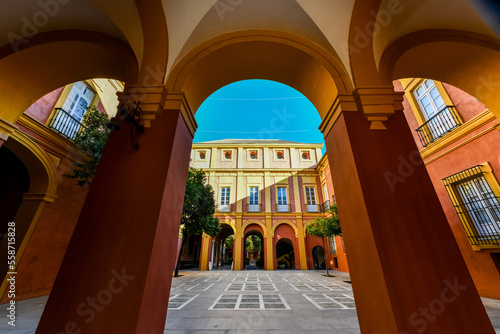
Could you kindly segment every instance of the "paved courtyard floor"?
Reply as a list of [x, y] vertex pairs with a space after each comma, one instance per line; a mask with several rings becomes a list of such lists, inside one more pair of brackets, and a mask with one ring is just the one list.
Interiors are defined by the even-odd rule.
[[[348, 334], [360, 333], [351, 286], [348, 274], [330, 271], [336, 277], [326, 277], [324, 271], [261, 271], [254, 270], [241, 272], [223, 271], [202, 272], [196, 271], [181, 271], [181, 276], [173, 279], [172, 289], [169, 303], [165, 333], [170, 334], [206, 333], [215, 334], [247, 334], [260, 333], [279, 334], [283, 333]], [[6, 305], [0, 305], [0, 333], [34, 333], [45, 304], [47, 296], [23, 301], [17, 303], [17, 317], [16, 327], [8, 326], [6, 318]], [[500, 334], [500, 301], [483, 299], [485, 305], [496, 332]]]

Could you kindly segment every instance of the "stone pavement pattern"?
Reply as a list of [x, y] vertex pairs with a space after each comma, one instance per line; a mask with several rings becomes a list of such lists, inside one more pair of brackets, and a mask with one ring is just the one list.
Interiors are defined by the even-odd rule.
[[[335, 277], [324, 277], [325, 271], [251, 271], [239, 272], [223, 271], [202, 272], [194, 271], [181, 271], [182, 276], [173, 279], [165, 332], [167, 334], [209, 333], [214, 334], [241, 334], [260, 333], [279, 334], [283, 333], [348, 334], [360, 333], [351, 287], [348, 274], [331, 271]], [[0, 333], [34, 333], [45, 304], [47, 297], [41, 297], [17, 303], [17, 317], [16, 327], [7, 325], [6, 305], [0, 305]], [[500, 333], [500, 301], [484, 299], [485, 305], [497, 333]]]

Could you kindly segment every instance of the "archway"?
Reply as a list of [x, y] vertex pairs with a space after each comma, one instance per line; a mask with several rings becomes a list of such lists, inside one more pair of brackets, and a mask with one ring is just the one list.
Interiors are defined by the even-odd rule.
[[277, 269], [295, 269], [295, 254], [293, 244], [291, 240], [287, 238], [281, 238], [276, 244], [276, 253]]
[[215, 239], [214, 248], [215, 246], [215, 252], [213, 268], [218, 269], [232, 269], [234, 265], [234, 228], [229, 223], [223, 222], [221, 224], [221, 230]]
[[[8, 202], [15, 205], [2, 213], [6, 215], [2, 218], [15, 222], [15, 236], [17, 248], [16, 258], [15, 262], [17, 266], [35, 229], [39, 218], [46, 204], [54, 202], [57, 185], [57, 179], [55, 170], [51, 160], [33, 141], [19, 131], [15, 131], [5, 143], [1, 147], [2, 152], [7, 160], [13, 163], [16, 170], [4, 175], [10, 178], [8, 182], [13, 181], [14, 177], [18, 176], [17, 185], [10, 185], [17, 188], [12, 195], [8, 194]], [[0, 290], [1, 297], [7, 287], [6, 274], [8, 270], [7, 262], [0, 265], [0, 276], [2, 283]], [[3, 238], [0, 244], [0, 250], [7, 255], [8, 242], [8, 238]], [[2, 167], [8, 169], [13, 167], [6, 164]], [[2, 220], [2, 225], [7, 223]]]
[[315, 246], [312, 251], [312, 255], [313, 259], [314, 269], [325, 269], [326, 265], [325, 258], [325, 253], [323, 247], [319, 246]]
[[2, 241], [7, 232], [8, 226], [8, 222], [12, 222], [22, 202], [23, 193], [25, 193], [29, 190], [30, 178], [27, 169], [18, 157], [5, 146], [1, 146], [0, 149], [0, 161], [2, 161], [0, 168], [0, 242]]
[[244, 223], [244, 230], [242, 242], [243, 243], [242, 247], [243, 251], [241, 255], [242, 259], [243, 269], [267, 269], [266, 256], [268, 251], [266, 245], [265, 238], [267, 237], [264, 232], [264, 228], [260, 222], [252, 221]]

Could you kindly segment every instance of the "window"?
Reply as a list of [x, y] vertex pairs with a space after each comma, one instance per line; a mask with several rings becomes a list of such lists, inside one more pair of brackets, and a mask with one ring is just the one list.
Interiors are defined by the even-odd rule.
[[230, 188], [228, 187], [223, 187], [222, 189], [221, 187], [220, 203], [219, 212], [230, 212]]
[[486, 166], [476, 166], [453, 175], [443, 180], [444, 185], [446, 186], [460, 220], [469, 239], [472, 245], [499, 244], [498, 239], [500, 235], [500, 205], [499, 198], [496, 197], [487, 179]]
[[257, 150], [250, 150], [249, 153], [250, 160], [258, 160], [258, 154]]
[[82, 125], [81, 123], [89, 105], [90, 105], [95, 94], [84, 82], [76, 82], [72, 87], [62, 107], [56, 109], [48, 125], [50, 127], [70, 139], [74, 139]]
[[278, 212], [289, 212], [289, 208], [287, 200], [287, 188], [285, 187], [278, 187], [277, 190], [278, 203], [277, 206]]
[[328, 194], [327, 186], [325, 183], [323, 187], [324, 193], [324, 197], [325, 201], [323, 206], [325, 211], [329, 209], [330, 207], [329, 197]]
[[259, 188], [257, 187], [250, 187], [249, 192], [248, 212], [259, 212]]
[[93, 98], [95, 94], [85, 83], [80, 81], [75, 83], [72, 88], [68, 96], [63, 105], [62, 109], [81, 123], [83, 117], [86, 112], [86, 108], [90, 105]]
[[416, 130], [418, 131], [421, 142], [425, 146], [429, 143], [434, 141], [449, 132], [460, 124], [460, 121], [451, 106], [446, 106], [446, 105], [433, 80], [426, 80], [414, 91], [414, 95], [425, 119], [426, 123]]
[[329, 242], [330, 254], [335, 254], [337, 253], [337, 249], [335, 239], [335, 235], [334, 237], [328, 238]]
[[310, 153], [309, 151], [301, 151], [301, 159], [304, 160], [311, 160]]
[[306, 197], [306, 202], [307, 212], [319, 212], [317, 203], [316, 202], [315, 188], [313, 187], [305, 187]]
[[221, 160], [226, 161], [232, 161], [232, 156], [233, 158], [232, 153], [233, 153], [232, 150], [223, 150], [222, 153]]

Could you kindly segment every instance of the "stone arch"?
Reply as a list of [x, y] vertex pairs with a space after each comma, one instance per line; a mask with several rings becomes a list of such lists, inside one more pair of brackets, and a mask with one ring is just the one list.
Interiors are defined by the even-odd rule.
[[[30, 181], [28, 192], [23, 194], [22, 201], [13, 219], [16, 225], [16, 243], [18, 245], [15, 264], [18, 264], [35, 229], [41, 213], [47, 203], [53, 203], [56, 197], [57, 183], [58, 182], [55, 168], [51, 160], [41, 148], [20, 131], [16, 130], [2, 146], [8, 149], [17, 156], [26, 168], [29, 175]], [[0, 266], [0, 276], [3, 282], [0, 287], [0, 296], [4, 296], [3, 295], [8, 286], [5, 275], [7, 271], [6, 263]], [[5, 237], [0, 244], [0, 251], [7, 253], [8, 243]]]
[[293, 228], [296, 237], [299, 237], [299, 234], [297, 226], [295, 226], [292, 222], [283, 220], [284, 221], [280, 221], [273, 226], [272, 231], [272, 235], [274, 238], [275, 231], [278, 226], [281, 225], [286, 224], [284, 225], [289, 225]]
[[225, 34], [202, 43], [190, 51], [176, 63], [166, 81], [166, 86], [169, 91], [176, 92], [184, 92], [189, 103], [195, 112], [199, 106], [211, 93], [233, 82], [249, 79], [263, 79], [277, 81], [295, 88], [311, 100], [323, 118], [331, 108], [338, 93], [350, 93], [353, 88], [352, 81], [337, 56], [332, 54], [309, 40], [284, 32], [252, 30], [248, 31]]
[[[136, 80], [137, 74], [137, 61], [129, 46], [120, 40], [98, 32], [70, 31], [55, 31], [53, 32], [41, 33], [32, 38], [29, 44], [23, 45], [17, 53], [9, 44], [0, 48], [0, 69], [3, 79], [0, 83], [0, 95], [5, 102], [0, 115], [3, 120], [14, 123], [17, 119], [28, 107], [42, 96], [60, 87], [73, 82], [93, 78], [108, 78], [132, 82]], [[25, 88], [20, 90], [19, 86]]]
[[[500, 75], [493, 69], [500, 69], [500, 46], [496, 40], [487, 36], [462, 31], [440, 30], [426, 30], [407, 35], [395, 41], [387, 48], [382, 57], [380, 67], [381, 72], [388, 82], [397, 79], [411, 77], [435, 79], [452, 85], [465, 91], [485, 104], [499, 119], [500, 115], [500, 101], [497, 97], [500, 90]], [[439, 52], [439, 57], [435, 57], [436, 50], [445, 50], [445, 52]]]
[[268, 234], [265, 226], [262, 222], [254, 220], [252, 220], [245, 222], [242, 226], [242, 230], [241, 228], [242, 234], [243, 239], [247, 231], [245, 230], [251, 225], [259, 225], [262, 230], [260, 231], [263, 235], [264, 238], [266, 238]]

